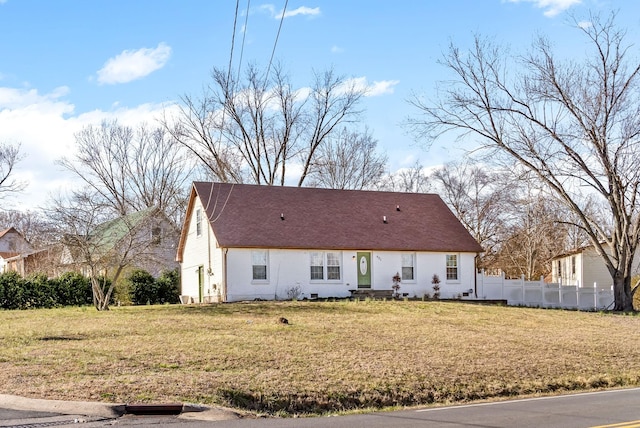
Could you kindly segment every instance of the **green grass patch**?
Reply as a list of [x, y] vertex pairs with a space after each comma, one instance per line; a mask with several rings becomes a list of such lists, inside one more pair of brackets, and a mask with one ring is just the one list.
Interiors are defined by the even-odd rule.
[[[332, 302], [264, 302], [195, 306], [160, 306], [118, 307], [106, 312], [74, 308], [21, 311], [0, 311], [0, 365], [4, 380], [0, 392], [41, 398], [127, 402], [186, 402], [228, 406], [272, 415], [318, 414], [376, 408], [452, 403], [526, 395], [640, 385], [640, 316], [474, 305], [451, 302], [390, 301]], [[281, 317], [287, 318], [289, 325], [278, 322]]]

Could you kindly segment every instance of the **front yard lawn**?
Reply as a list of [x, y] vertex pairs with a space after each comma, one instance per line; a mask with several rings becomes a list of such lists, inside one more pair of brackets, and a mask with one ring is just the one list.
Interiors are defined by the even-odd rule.
[[[4, 376], [0, 392], [40, 398], [125, 402], [184, 402], [229, 406], [254, 412], [281, 415], [310, 414], [401, 406], [424, 405], [612, 387], [640, 386], [640, 316], [476, 305], [452, 302], [378, 301], [341, 301], [337, 302], [263, 302], [194, 306], [117, 307], [105, 313], [86, 308], [16, 311], [0, 311], [0, 367]], [[278, 321], [283, 316], [289, 324]]]

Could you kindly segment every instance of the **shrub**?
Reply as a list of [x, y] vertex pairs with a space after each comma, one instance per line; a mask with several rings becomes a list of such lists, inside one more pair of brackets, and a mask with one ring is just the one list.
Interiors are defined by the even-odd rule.
[[51, 308], [60, 304], [55, 291], [55, 285], [54, 281], [50, 281], [48, 277], [44, 274], [35, 274], [30, 276], [22, 281], [23, 291], [23, 308]]
[[154, 303], [158, 303], [165, 304], [163, 303], [175, 304], [180, 302], [180, 276], [179, 269], [175, 269], [168, 271], [163, 271], [157, 279], [156, 281], [157, 295], [157, 301]]
[[59, 305], [66, 306], [78, 306], [89, 305], [93, 303], [93, 298], [90, 280], [86, 277], [76, 272], [66, 272], [59, 276], [59, 277], [52, 281], [54, 285], [53, 288]]
[[156, 303], [158, 299], [158, 291], [156, 281], [150, 273], [144, 270], [139, 269], [131, 272], [126, 278], [127, 285], [130, 292], [132, 302], [137, 305], [152, 304]]
[[0, 308], [5, 309], [20, 309], [24, 308], [24, 280], [17, 272], [6, 272], [0, 274]]

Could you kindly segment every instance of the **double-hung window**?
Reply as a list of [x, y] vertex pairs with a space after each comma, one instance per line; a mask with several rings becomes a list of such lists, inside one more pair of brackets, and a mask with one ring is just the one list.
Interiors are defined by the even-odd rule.
[[255, 281], [268, 281], [267, 270], [267, 250], [253, 250], [252, 253], [252, 279]]
[[311, 253], [310, 262], [310, 280], [324, 280], [324, 253], [320, 253], [316, 252], [317, 253]]
[[335, 252], [326, 252], [327, 270], [327, 280], [341, 280], [340, 267], [340, 254]]
[[401, 279], [404, 281], [411, 281], [415, 280], [414, 266], [415, 266], [415, 253], [403, 253], [402, 256]]
[[341, 279], [341, 252], [312, 252], [310, 255], [310, 279], [313, 281], [329, 280], [330, 281], [337, 281]]
[[449, 281], [457, 281], [459, 278], [459, 274], [458, 269], [459, 271], [458, 255], [446, 255], [446, 279]]
[[202, 211], [201, 209], [197, 209], [196, 212], [196, 234], [197, 236], [201, 236], [202, 234]]

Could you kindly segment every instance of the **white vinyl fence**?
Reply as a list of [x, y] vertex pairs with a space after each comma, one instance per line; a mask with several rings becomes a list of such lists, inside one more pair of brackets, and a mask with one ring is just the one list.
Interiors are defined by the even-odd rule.
[[594, 283], [592, 287], [565, 286], [555, 283], [545, 283], [542, 278], [538, 281], [525, 281], [524, 276], [519, 279], [506, 279], [503, 274], [498, 276], [487, 275], [483, 272], [477, 274], [477, 300], [506, 300], [509, 306], [524, 306], [550, 308], [557, 308], [587, 310], [598, 310], [611, 309], [614, 303], [613, 286], [604, 287]]

